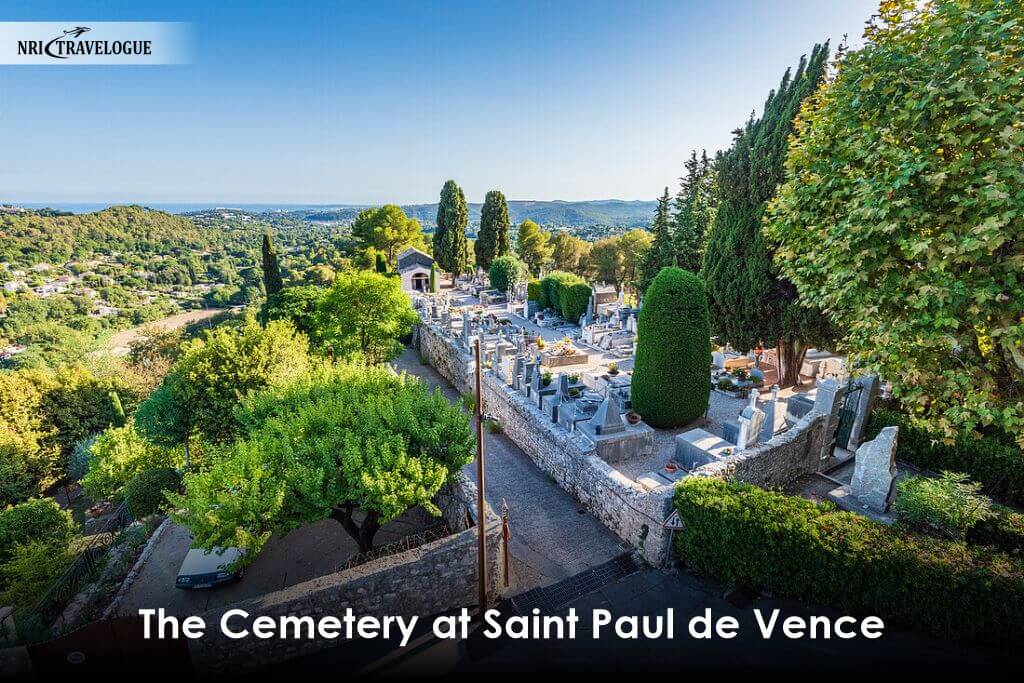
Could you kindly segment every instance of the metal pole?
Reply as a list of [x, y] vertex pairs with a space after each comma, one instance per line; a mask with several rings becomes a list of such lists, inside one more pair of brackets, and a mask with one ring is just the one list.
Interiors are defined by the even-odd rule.
[[477, 507], [478, 553], [479, 602], [481, 613], [487, 608], [486, 528], [485, 505], [484, 433], [482, 406], [483, 402], [482, 389], [482, 363], [481, 340], [479, 335], [475, 342], [475, 351], [476, 363], [475, 374], [476, 396], [475, 406], [477, 435]]
[[503, 497], [502, 502], [502, 534], [503, 544], [504, 578], [504, 587], [509, 588], [509, 555], [508, 544], [510, 536], [508, 506], [506, 501]]

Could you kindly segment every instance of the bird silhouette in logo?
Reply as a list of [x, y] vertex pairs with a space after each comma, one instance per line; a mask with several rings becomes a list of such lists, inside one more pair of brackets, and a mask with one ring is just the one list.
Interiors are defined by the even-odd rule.
[[81, 36], [82, 34], [91, 30], [89, 27], [79, 26], [71, 30], [63, 31], [63, 34], [67, 37], [76, 38]]

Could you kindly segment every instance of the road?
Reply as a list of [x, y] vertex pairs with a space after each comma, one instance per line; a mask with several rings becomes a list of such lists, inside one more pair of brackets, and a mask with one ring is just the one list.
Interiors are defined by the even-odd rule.
[[140, 338], [142, 331], [148, 327], [153, 327], [165, 330], [175, 330], [192, 323], [210, 318], [229, 309], [209, 309], [195, 310], [177, 314], [126, 330], [122, 330], [112, 335], [107, 342], [106, 346], [109, 351], [115, 355], [127, 355], [132, 342]]
[[[486, 452], [485, 460], [486, 480], [485, 494], [491, 507], [500, 512], [503, 499], [510, 507], [511, 533], [510, 554], [513, 559], [514, 585], [510, 586], [512, 594], [566, 579], [586, 569], [606, 562], [628, 550], [620, 540], [534, 464], [532, 460], [504, 434], [485, 434]], [[429, 365], [421, 364], [416, 351], [407, 349], [396, 361], [396, 368], [418, 377], [432, 388], [439, 388], [453, 402], [459, 400], [459, 392]], [[476, 461], [466, 467], [467, 476], [476, 481]]]

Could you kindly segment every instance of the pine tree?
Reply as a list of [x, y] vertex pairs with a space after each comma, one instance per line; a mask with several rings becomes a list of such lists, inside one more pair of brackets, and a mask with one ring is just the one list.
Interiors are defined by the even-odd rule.
[[675, 254], [675, 247], [670, 223], [669, 208], [670, 197], [668, 187], [666, 187], [663, 196], [659, 198], [654, 221], [651, 230], [653, 237], [653, 241], [640, 267], [640, 274], [637, 287], [640, 292], [644, 292], [650, 283], [662, 268], [673, 265]]
[[714, 169], [704, 150], [699, 160], [695, 149], [685, 164], [685, 174], [680, 180], [680, 188], [675, 198], [675, 226], [674, 245], [675, 259], [678, 266], [697, 274], [700, 270], [708, 231], [714, 220], [715, 214], [715, 197], [716, 191]]
[[768, 242], [762, 231], [762, 218], [767, 204], [784, 178], [784, 163], [794, 119], [803, 100], [814, 91], [824, 76], [828, 57], [828, 43], [815, 46], [809, 59], [803, 57], [794, 75], [788, 69], [778, 89], [768, 96], [761, 119], [751, 117], [743, 128], [736, 131], [733, 146], [719, 156], [717, 163], [719, 203], [703, 262], [703, 274], [708, 285], [713, 333], [743, 352], [762, 342], [776, 345], [779, 352], [780, 384], [785, 387], [795, 384], [807, 347], [828, 342], [829, 325], [819, 310], [798, 300], [795, 286], [779, 275], [773, 263], [774, 245]]
[[263, 234], [261, 251], [262, 255], [262, 263], [263, 281], [267, 297], [269, 297], [281, 291], [283, 287], [283, 282], [277, 255], [269, 231], [265, 231]]
[[494, 260], [509, 253], [509, 231], [510, 223], [508, 207], [506, 199], [502, 192], [497, 190], [493, 190], [487, 193], [481, 212], [481, 219], [480, 226], [474, 246], [477, 265], [487, 271]]
[[433, 241], [434, 258], [442, 269], [456, 276], [466, 271], [469, 264], [466, 262], [467, 240], [465, 232], [468, 222], [468, 209], [463, 191], [454, 180], [447, 180], [441, 192]]

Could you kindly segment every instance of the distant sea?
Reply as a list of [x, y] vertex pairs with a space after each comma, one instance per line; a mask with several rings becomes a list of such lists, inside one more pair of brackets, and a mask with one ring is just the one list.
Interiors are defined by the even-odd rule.
[[149, 208], [175, 214], [218, 208], [243, 210], [253, 212], [290, 211], [313, 209], [321, 210], [336, 208], [347, 208], [363, 205], [345, 204], [263, 204], [241, 203], [171, 203], [157, 202], [153, 203], [137, 202], [81, 203], [57, 202], [37, 202], [31, 203], [0, 201], [0, 204], [9, 204], [30, 209], [37, 209], [48, 208], [80, 214], [99, 211], [114, 205], [136, 204]]

